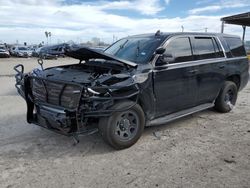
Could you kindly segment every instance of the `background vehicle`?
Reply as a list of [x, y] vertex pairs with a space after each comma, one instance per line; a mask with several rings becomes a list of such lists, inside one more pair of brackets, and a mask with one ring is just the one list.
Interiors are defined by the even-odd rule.
[[1, 45], [0, 48], [0, 57], [10, 57], [10, 53], [9, 52], [5, 46]]
[[41, 47], [34, 49], [32, 52], [32, 56], [35, 57], [39, 57], [39, 54], [42, 48], [43, 47]]
[[13, 54], [17, 57], [30, 57], [32, 56], [32, 52], [28, 47], [24, 46], [16, 46], [13, 50]]
[[213, 107], [220, 112], [229, 112], [236, 103], [238, 91], [245, 87], [249, 79], [249, 66], [244, 47], [239, 37], [231, 35], [207, 33], [162, 33], [158, 31], [156, 34], [150, 34], [131, 36], [120, 40], [108, 47], [103, 53], [87, 48], [72, 48], [66, 49], [66, 55], [80, 60], [79, 64], [54, 67], [43, 70], [37, 69], [28, 74], [23, 74], [23, 65], [15, 66], [17, 82], [16, 86], [20, 95], [24, 97], [27, 103], [27, 119], [29, 123], [33, 123], [68, 136], [72, 136], [77, 139], [77, 134], [89, 134], [99, 130], [105, 141], [113, 147], [119, 149], [130, 147], [139, 139], [145, 126], [159, 125], [196, 112]]
[[39, 52], [39, 57], [43, 59], [48, 59], [60, 57], [65, 57], [64, 53], [64, 49], [66, 45], [67, 44], [58, 44], [60, 45], [46, 46], [41, 48]]

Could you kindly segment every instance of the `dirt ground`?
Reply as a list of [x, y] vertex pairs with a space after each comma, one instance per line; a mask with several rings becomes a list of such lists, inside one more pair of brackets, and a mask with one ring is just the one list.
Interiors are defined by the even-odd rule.
[[[146, 128], [140, 140], [133, 147], [120, 151], [116, 151], [104, 143], [98, 132], [93, 135], [80, 138], [80, 143], [74, 147], [72, 138], [61, 136], [36, 126], [26, 123], [25, 118], [26, 108], [24, 100], [18, 96], [14, 87], [13, 66], [18, 63], [24, 63], [27, 71], [37, 66], [35, 59], [25, 59], [11, 58], [9, 59], [0, 59], [0, 181], [0, 187], [6, 188], [19, 187], [35, 188], [46, 187], [58, 188], [71, 187], [75, 188], [104, 187], [194, 187], [221, 187], [246, 188], [250, 186], [250, 84], [239, 94], [238, 101], [232, 112], [225, 114], [218, 113], [210, 109], [161, 126]], [[76, 62], [68, 58], [63, 58], [58, 60], [50, 60], [45, 62], [45, 66], [51, 66], [63, 63], [71, 63]]]

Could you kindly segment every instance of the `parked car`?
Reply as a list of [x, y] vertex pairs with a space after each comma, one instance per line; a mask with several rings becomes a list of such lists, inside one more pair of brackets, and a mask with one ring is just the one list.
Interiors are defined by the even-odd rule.
[[249, 79], [249, 65], [243, 44], [240, 38], [232, 35], [207, 33], [162, 33], [158, 32], [154, 34], [146, 34], [126, 37], [113, 44], [102, 53], [86, 48], [70, 48], [66, 50], [66, 55], [80, 60], [78, 64], [60, 66], [44, 69], [35, 69], [27, 74], [23, 74], [23, 65], [15, 66], [17, 82], [16, 86], [19, 93], [27, 101], [27, 121], [68, 136], [72, 136], [77, 140], [79, 134], [90, 134], [99, 130], [105, 141], [117, 150], [132, 146], [140, 137], [145, 126], [158, 125], [213, 107], [220, 112], [229, 112], [236, 103], [238, 92], [245, 87]]
[[8, 50], [5, 46], [0, 46], [0, 55], [1, 59], [3, 56], [4, 58], [7, 57], [7, 58], [10, 57], [10, 54]]
[[65, 57], [64, 50], [64, 49], [66, 45], [67, 44], [58, 44], [60, 45], [46, 46], [41, 48], [39, 52], [39, 57], [42, 59], [51, 59], [59, 57]]
[[13, 46], [12, 46], [9, 51], [11, 56], [16, 56], [15, 49], [17, 47]]
[[39, 57], [39, 54], [42, 48], [43, 47], [41, 47], [34, 49], [32, 52], [32, 56], [35, 57]]
[[14, 56], [19, 57], [31, 57], [32, 55], [32, 49], [31, 51], [28, 47], [24, 46], [16, 46], [15, 48], [14, 46], [13, 52]]

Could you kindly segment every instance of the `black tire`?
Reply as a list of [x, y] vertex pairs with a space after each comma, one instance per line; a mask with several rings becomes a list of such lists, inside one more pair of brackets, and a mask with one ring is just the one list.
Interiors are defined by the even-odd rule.
[[[116, 149], [122, 149], [127, 148], [131, 146], [136, 143], [142, 134], [143, 130], [144, 130], [145, 120], [144, 113], [140, 106], [137, 104], [134, 105], [134, 102], [130, 101], [123, 101], [116, 104], [111, 108], [115, 111], [110, 117], [106, 117], [100, 118], [98, 128], [99, 126], [99, 131], [103, 138], [105, 142], [106, 142], [111, 146]], [[131, 105], [132, 106], [131, 108], [125, 111], [119, 111], [122, 109], [126, 109], [130, 107]]]
[[215, 109], [220, 112], [224, 113], [229, 112], [231, 111], [233, 107], [236, 103], [238, 93], [238, 89], [235, 83], [231, 81], [226, 81], [223, 86], [216, 100], [215, 101]]

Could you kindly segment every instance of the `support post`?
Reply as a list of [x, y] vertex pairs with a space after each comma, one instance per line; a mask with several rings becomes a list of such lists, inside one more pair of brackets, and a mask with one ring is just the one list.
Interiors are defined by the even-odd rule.
[[224, 27], [225, 21], [222, 21], [221, 29], [221, 33], [224, 33]]
[[242, 26], [243, 28], [243, 32], [242, 41], [246, 40], [245, 39], [245, 36], [246, 26]]

